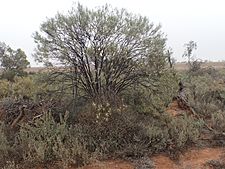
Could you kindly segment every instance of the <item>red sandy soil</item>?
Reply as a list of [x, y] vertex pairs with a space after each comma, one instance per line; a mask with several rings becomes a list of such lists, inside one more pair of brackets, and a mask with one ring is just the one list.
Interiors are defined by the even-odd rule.
[[[211, 160], [218, 160], [223, 161], [224, 159], [223, 155], [224, 157], [225, 148], [205, 148], [201, 149], [191, 149], [184, 153], [184, 154], [180, 155], [179, 160], [175, 161], [171, 160], [170, 158], [165, 155], [157, 155], [151, 158], [151, 159], [154, 163], [156, 168], [154, 169], [210, 169], [210, 167], [206, 165], [207, 162]], [[105, 161], [103, 162], [98, 162], [94, 164], [79, 168], [80, 169], [135, 169], [134, 164], [126, 162], [127, 161]]]
[[206, 163], [211, 160], [224, 160], [223, 157], [225, 149], [223, 148], [206, 148], [202, 149], [196, 149], [188, 150], [188, 151], [179, 157], [181, 158], [177, 161], [176, 162], [171, 160], [169, 157], [161, 155], [158, 155], [152, 158], [152, 159], [155, 163], [156, 169], [210, 169], [210, 167], [205, 165], [207, 164]]
[[185, 108], [185, 104], [182, 108], [178, 103], [178, 101], [174, 99], [168, 106], [165, 111], [166, 112], [169, 114], [173, 117], [186, 114], [191, 115], [192, 115], [192, 113], [186, 106]]
[[127, 162], [123, 161], [107, 161], [103, 162], [100, 162], [87, 166], [79, 168], [80, 169], [134, 169], [134, 166], [131, 164]]
[[175, 100], [171, 102], [166, 110], [166, 112], [173, 116], [175, 116], [179, 115], [182, 111], [182, 110], [179, 106], [177, 101]]

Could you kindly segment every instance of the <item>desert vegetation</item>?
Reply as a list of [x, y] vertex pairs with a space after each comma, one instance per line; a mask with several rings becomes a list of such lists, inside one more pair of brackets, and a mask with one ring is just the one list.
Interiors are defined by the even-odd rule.
[[[34, 56], [37, 61], [42, 63], [47, 67], [44, 71], [29, 73], [23, 70], [29, 66], [25, 53], [20, 49], [15, 50], [0, 42], [0, 62], [2, 67], [0, 85], [0, 166], [5, 169], [14, 168], [32, 168], [51, 165], [56, 168], [81, 167], [98, 160], [115, 159], [139, 159], [163, 152], [174, 158], [188, 147], [208, 146], [224, 146], [225, 132], [225, 86], [225, 69], [216, 69], [212, 67], [201, 67], [201, 62], [192, 55], [197, 46], [195, 42], [191, 41], [185, 45], [184, 55], [187, 59], [187, 71], [177, 71], [174, 67], [172, 52], [166, 48], [166, 36], [161, 30], [161, 26], [151, 23], [148, 18], [130, 13], [124, 9], [115, 9], [108, 5], [92, 10], [78, 4], [66, 14], [57, 14], [54, 18], [50, 18], [41, 24], [40, 30], [33, 34], [34, 40], [37, 45]], [[209, 161], [210, 165], [223, 165], [214, 161]], [[168, 113], [176, 110], [176, 114]]]

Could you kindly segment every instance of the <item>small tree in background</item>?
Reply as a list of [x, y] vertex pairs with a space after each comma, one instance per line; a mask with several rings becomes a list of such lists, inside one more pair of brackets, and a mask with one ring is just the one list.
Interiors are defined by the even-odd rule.
[[193, 51], [197, 49], [197, 43], [193, 41], [189, 41], [189, 43], [187, 43], [183, 46], [185, 46], [185, 50], [183, 56], [184, 57], [188, 59], [188, 63], [190, 72], [194, 72], [198, 71], [201, 67], [201, 63], [202, 63], [200, 60], [196, 59], [194, 55], [193, 56]]
[[14, 50], [5, 44], [0, 42], [0, 63], [2, 70], [2, 78], [9, 80], [7, 81], [13, 82], [15, 76], [22, 76], [26, 74], [27, 73], [23, 70], [30, 64], [25, 53], [20, 49]]

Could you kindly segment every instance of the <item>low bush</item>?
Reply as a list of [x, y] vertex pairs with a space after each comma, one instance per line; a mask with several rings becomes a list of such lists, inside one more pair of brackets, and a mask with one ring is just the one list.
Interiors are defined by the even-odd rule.
[[[172, 118], [166, 113], [160, 113], [152, 115], [150, 112], [142, 114], [134, 112], [127, 107], [119, 111], [120, 109], [113, 108], [115, 109], [104, 108], [105, 112], [101, 111], [101, 115], [99, 115], [99, 109], [95, 112], [98, 116], [92, 115], [88, 117], [81, 117], [86, 119], [84, 120], [80, 119], [84, 129], [85, 130], [82, 137], [83, 138], [88, 150], [90, 153], [97, 152], [104, 158], [107, 158], [112, 156], [127, 157], [141, 157], [147, 154], [152, 154], [158, 152], [167, 150], [172, 151], [180, 150], [188, 144], [196, 143], [199, 138], [200, 134], [200, 130], [203, 124], [202, 122], [198, 120], [191, 117], [185, 116]], [[109, 113], [108, 119], [103, 118], [105, 113]], [[110, 110], [110, 113], [107, 111]]]
[[20, 169], [20, 168], [17, 164], [16, 165], [14, 161], [7, 161], [3, 168], [1, 169]]
[[189, 117], [186, 115], [184, 116], [172, 119], [168, 126], [169, 133], [172, 145], [171, 146], [172, 149], [181, 149], [187, 145], [189, 145], [198, 141], [200, 136], [200, 131], [203, 125], [203, 121], [194, 119], [195, 118]]
[[173, 97], [177, 95], [178, 87], [178, 76], [177, 76], [173, 74], [175, 73], [170, 70], [167, 71], [169, 72], [166, 72], [160, 76], [157, 80], [152, 79], [152, 82], [145, 85], [143, 84], [139, 84], [128, 90], [123, 94], [124, 102], [131, 107], [133, 111], [141, 113], [145, 113], [149, 114], [163, 112], [163, 111], [171, 102]]
[[215, 70], [211, 71], [210, 67], [207, 69], [201, 69], [198, 71], [204, 71], [204, 73], [202, 74], [197, 74], [193, 75], [187, 74], [185, 79], [184, 80], [186, 91], [190, 105], [194, 108], [196, 112], [204, 118], [211, 118], [212, 113], [214, 113], [223, 110], [225, 107], [225, 85], [223, 81], [223, 76], [220, 72]]
[[7, 162], [9, 155], [9, 153], [11, 149], [10, 145], [7, 139], [7, 137], [4, 130], [6, 129], [5, 125], [2, 123], [0, 123], [0, 153], [1, 151], [0, 156], [0, 166], [2, 163], [2, 165]]
[[[32, 166], [49, 163], [55, 161], [59, 161], [62, 167], [67, 167], [70, 165], [80, 166], [86, 164], [96, 158], [100, 160], [112, 157], [129, 158], [139, 158], [162, 151], [174, 152], [179, 150], [188, 145], [197, 141], [200, 134], [201, 122], [191, 117], [183, 116], [174, 118], [165, 113], [152, 116], [151, 113], [147, 114], [142, 114], [134, 112], [128, 107], [111, 109], [109, 105], [100, 111], [99, 106], [95, 107], [99, 109], [93, 113], [98, 113], [99, 116], [93, 116], [85, 121], [81, 119], [72, 125], [69, 125], [68, 120], [68, 116], [67, 112], [63, 117], [61, 115], [59, 121], [56, 121], [50, 112], [44, 114], [41, 118], [37, 119], [31, 124], [27, 124], [21, 125], [19, 132], [15, 134], [16, 138], [12, 144], [13, 146], [11, 150], [9, 146], [9, 141], [2, 133], [1, 136], [0, 148], [2, 151], [1, 158], [5, 160], [5, 166], [13, 166], [6, 164], [6, 161], [11, 157], [10, 161], [15, 161], [15, 166], [17, 166], [18, 159], [20, 159], [20, 163], [27, 165], [24, 166]], [[109, 115], [105, 117], [105, 113], [109, 113]], [[0, 132], [4, 133], [2, 129]]]
[[146, 145], [144, 144], [144, 140], [146, 136], [143, 129], [139, 124], [135, 123], [135, 119], [132, 114], [128, 115], [123, 112], [117, 112], [113, 111], [106, 121], [106, 118], [101, 121], [95, 121], [101, 119], [97, 116], [93, 121], [92, 123], [90, 122], [83, 126], [84, 130], [83, 137], [87, 145], [88, 151], [91, 153], [97, 152], [102, 158], [106, 158], [114, 156], [118, 156], [122, 157], [129, 156], [138, 156], [148, 150]]
[[211, 160], [207, 162], [205, 166], [209, 166], [213, 169], [225, 169], [225, 163], [222, 161], [215, 160]]
[[81, 165], [85, 163], [87, 158], [85, 148], [83, 144], [79, 141], [76, 135], [78, 131], [75, 133], [71, 132], [72, 129], [66, 124], [67, 116], [60, 118], [60, 122], [56, 123], [50, 112], [43, 115], [43, 117], [35, 121], [35, 123], [31, 125], [25, 124], [20, 130], [17, 137], [15, 146], [20, 146], [22, 157], [24, 162], [31, 164], [32, 163], [44, 163], [52, 161], [62, 161], [66, 165], [73, 163], [77, 165]]
[[213, 129], [214, 129], [219, 132], [221, 133], [225, 132], [225, 112], [221, 111], [216, 112], [212, 113], [212, 117], [211, 120]]

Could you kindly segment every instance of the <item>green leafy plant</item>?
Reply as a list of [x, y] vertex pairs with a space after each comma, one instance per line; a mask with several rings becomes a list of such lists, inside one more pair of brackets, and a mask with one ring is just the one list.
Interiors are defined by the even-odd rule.
[[180, 149], [189, 144], [196, 143], [198, 140], [200, 136], [200, 131], [203, 125], [203, 121], [193, 119], [192, 117], [189, 117], [185, 115], [185, 116], [173, 119], [172, 120], [169, 124], [169, 132], [172, 145], [171, 144], [172, 148], [176, 149]]
[[[69, 127], [66, 122], [68, 117], [66, 114], [64, 118], [61, 117], [59, 123], [55, 122], [55, 121], [50, 112], [47, 112], [31, 126], [32, 125], [25, 124], [20, 130], [18, 134], [17, 140], [17, 144], [21, 145], [22, 151], [21, 149], [24, 161], [29, 162], [44, 163], [49, 161], [60, 160], [64, 161], [64, 163], [68, 163], [72, 162], [76, 163], [79, 162], [83, 164], [83, 161], [88, 159], [82, 155], [85, 155], [85, 148], [82, 143], [80, 143], [76, 135], [73, 135]], [[78, 157], [80, 161], [77, 161]], [[73, 133], [76, 134], [78, 133]]]
[[6, 127], [5, 126], [1, 121], [0, 124], [0, 153], [1, 151], [0, 156], [0, 164], [4, 163], [3, 164], [8, 160], [6, 159], [9, 159], [9, 153], [11, 150], [11, 148], [6, 136], [5, 131]]

